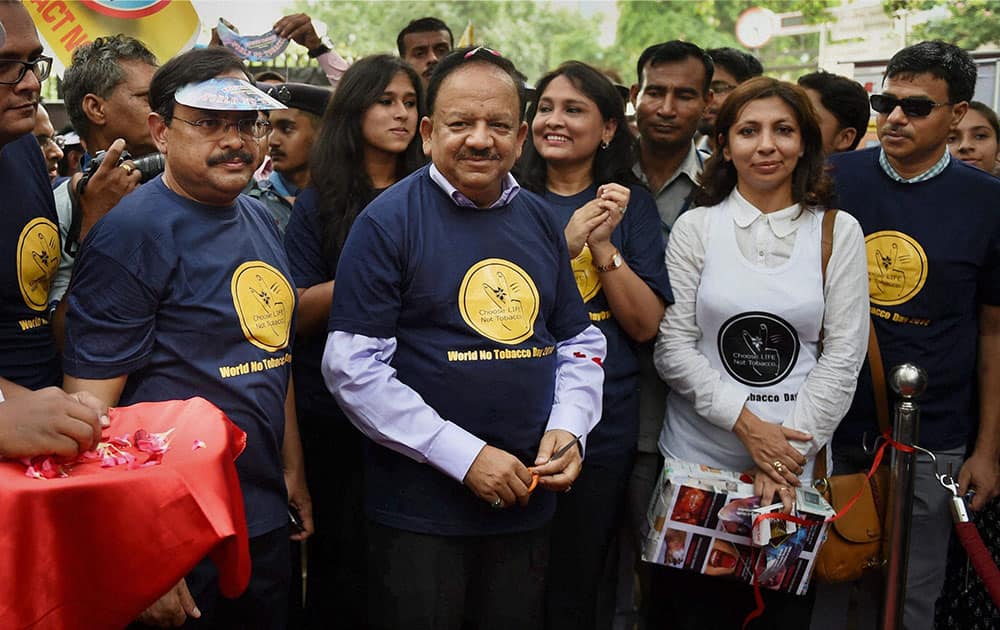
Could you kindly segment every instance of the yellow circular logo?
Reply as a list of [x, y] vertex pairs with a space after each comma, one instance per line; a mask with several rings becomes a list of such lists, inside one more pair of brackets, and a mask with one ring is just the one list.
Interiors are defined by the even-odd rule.
[[533, 282], [526, 272], [514, 263], [499, 258], [490, 258], [478, 262], [469, 269], [462, 282], [459, 292], [458, 304], [463, 319], [471, 328], [488, 339], [511, 346], [532, 337], [534, 323], [539, 311], [539, 295]]
[[45, 218], [35, 218], [24, 227], [19, 237], [16, 260], [20, 291], [26, 305], [34, 311], [43, 311], [47, 308], [50, 284], [60, 263], [60, 241], [58, 229], [53, 222]]
[[870, 299], [873, 303], [883, 306], [899, 305], [912, 299], [924, 286], [928, 271], [926, 254], [920, 244], [910, 236], [897, 231], [881, 231], [873, 233], [866, 237], [866, 249], [868, 258]]
[[580, 254], [575, 258], [571, 262], [575, 280], [584, 303], [588, 302], [595, 297], [602, 287], [599, 275], [593, 262], [592, 254], [587, 245], [585, 244]]
[[290, 335], [292, 315], [295, 306], [293, 289], [287, 279], [275, 268], [261, 261], [249, 261], [239, 266], [232, 276], [231, 289], [234, 306], [246, 339], [255, 346], [270, 352], [284, 349], [288, 344]]

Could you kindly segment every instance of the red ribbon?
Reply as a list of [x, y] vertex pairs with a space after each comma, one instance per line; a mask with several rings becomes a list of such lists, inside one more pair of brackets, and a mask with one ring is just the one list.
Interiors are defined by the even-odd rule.
[[[761, 526], [766, 520], [775, 519], [791, 522], [804, 527], [811, 527], [824, 523], [833, 523], [846, 514], [860, 498], [865, 489], [863, 485], [858, 491], [844, 506], [840, 511], [823, 521], [808, 520], [785, 513], [775, 512], [759, 515], [754, 519], [753, 528]], [[900, 452], [909, 453], [915, 452], [914, 447], [895, 441], [887, 431], [882, 434], [883, 442], [876, 451], [870, 468], [865, 477], [870, 480], [880, 465], [887, 447], [891, 446]], [[758, 580], [760, 571], [755, 569], [752, 582], [756, 607], [744, 620], [742, 628], [745, 630], [751, 621], [763, 615], [765, 607]]]

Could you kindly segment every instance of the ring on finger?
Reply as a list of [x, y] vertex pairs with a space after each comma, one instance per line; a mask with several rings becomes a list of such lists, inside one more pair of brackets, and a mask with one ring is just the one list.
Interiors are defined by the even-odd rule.
[[772, 466], [776, 472], [780, 473], [784, 470], [784, 466], [781, 461], [777, 460], [775, 460], [772, 464]]
[[490, 505], [492, 508], [496, 509], [500, 509], [503, 507], [504, 503], [502, 499], [498, 496]]
[[137, 168], [135, 166], [126, 162], [121, 163], [118, 167], [124, 170], [128, 176]]

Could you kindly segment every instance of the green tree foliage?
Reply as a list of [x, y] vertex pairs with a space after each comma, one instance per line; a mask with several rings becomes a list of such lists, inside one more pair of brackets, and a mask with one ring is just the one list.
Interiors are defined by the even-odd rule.
[[[348, 58], [396, 50], [395, 36], [411, 19], [431, 15], [444, 20], [452, 29], [457, 39], [469, 22], [474, 23], [476, 42], [502, 51], [533, 81], [562, 61], [576, 59], [617, 72], [626, 86], [635, 81], [635, 62], [642, 50], [654, 43], [675, 39], [691, 41], [705, 48], [728, 46], [740, 48], [734, 34], [736, 20], [742, 11], [755, 6], [767, 7], [778, 13], [801, 11], [806, 22], [817, 22], [827, 18], [826, 9], [839, 0], [618, 0], [619, 17], [614, 45], [603, 49], [598, 41], [602, 16], [585, 17], [575, 10], [555, 7], [547, 2], [500, 0], [414, 0], [410, 1], [370, 0], [316, 1], [299, 0], [296, 9], [325, 24], [338, 52]], [[810, 66], [818, 41], [814, 34], [790, 38], [776, 38], [758, 52], [766, 67]]]
[[938, 39], [953, 43], [965, 49], [973, 50], [987, 44], [1000, 44], [1000, 0], [952, 0], [948, 1], [936, 0], [883, 0], [883, 8], [888, 15], [894, 16], [903, 11], [911, 12], [939, 8], [947, 12], [944, 16], [914, 27], [911, 40]]
[[533, 80], [562, 61], [569, 59], [577, 59], [600, 66], [604, 65], [604, 51], [598, 42], [600, 16], [585, 18], [575, 11], [554, 8], [544, 3], [489, 0], [436, 1], [418, 0], [406, 2], [359, 0], [331, 2], [307, 2], [300, 0], [296, 8], [328, 26], [328, 34], [339, 53], [349, 59], [380, 52], [396, 52], [396, 35], [412, 19], [427, 16], [436, 16], [449, 24], [457, 41], [469, 21], [474, 24], [476, 45], [482, 44], [500, 51], [515, 62], [520, 70]]
[[[756, 6], [768, 8], [777, 13], [801, 11], [805, 22], [816, 22], [827, 19], [826, 9], [836, 4], [835, 0], [676, 0], [636, 1], [617, 0], [620, 11], [615, 48], [609, 54], [611, 64], [625, 71], [626, 82], [636, 81], [635, 61], [644, 49], [654, 43], [677, 39], [693, 42], [704, 48], [728, 46], [742, 49], [734, 34], [737, 19], [744, 10]], [[776, 38], [758, 52], [765, 67], [808, 64], [817, 47], [816, 35], [791, 38]]]

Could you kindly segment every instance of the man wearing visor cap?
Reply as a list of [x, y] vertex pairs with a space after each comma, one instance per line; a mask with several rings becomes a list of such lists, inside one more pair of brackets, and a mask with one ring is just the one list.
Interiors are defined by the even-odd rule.
[[142, 624], [181, 625], [196, 617], [203, 627], [284, 628], [289, 575], [289, 510], [299, 510], [305, 527], [292, 537], [305, 538], [312, 529], [310, 502], [305, 485], [294, 405], [288, 397], [296, 295], [275, 224], [261, 203], [242, 195], [259, 160], [261, 141], [271, 127], [261, 112], [285, 107], [251, 85], [240, 59], [224, 48], [190, 50], [166, 63], [156, 72], [150, 85], [150, 132], [158, 150], [165, 155], [165, 172], [123, 199], [90, 232], [82, 245], [68, 297], [65, 367], [67, 391], [89, 388], [109, 405], [203, 396], [224, 411], [247, 435], [246, 449], [236, 462], [245, 504], [252, 569], [249, 587], [237, 600], [220, 596], [215, 566], [206, 558], [139, 617]]

